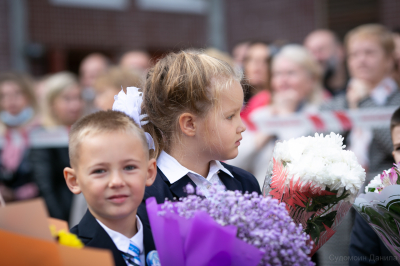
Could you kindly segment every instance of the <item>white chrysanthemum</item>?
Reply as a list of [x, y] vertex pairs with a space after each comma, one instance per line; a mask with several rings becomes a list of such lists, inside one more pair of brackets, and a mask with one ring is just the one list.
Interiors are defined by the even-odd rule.
[[[382, 174], [379, 174], [375, 176], [365, 188], [365, 193], [369, 192], [369, 188], [375, 188], [375, 192], [374, 190], [375, 193], [379, 193], [379, 192], [376, 188], [381, 187], [381, 188], [384, 187], [380, 175]], [[390, 174], [389, 173], [390, 168], [389, 170], [385, 170], [386, 174]]]
[[274, 151], [273, 158], [285, 164], [288, 171], [288, 177], [286, 181], [287, 186], [292, 178], [296, 181], [299, 177], [303, 185], [311, 182], [315, 185], [325, 190], [327, 186], [331, 190], [339, 190], [338, 197], [342, 194], [344, 190], [348, 191], [352, 194], [347, 198], [348, 202], [355, 198], [365, 179], [365, 171], [357, 161], [356, 157], [353, 152], [344, 150], [343, 139], [341, 135], [332, 133], [325, 136], [316, 133], [314, 137], [302, 137], [277, 143]]

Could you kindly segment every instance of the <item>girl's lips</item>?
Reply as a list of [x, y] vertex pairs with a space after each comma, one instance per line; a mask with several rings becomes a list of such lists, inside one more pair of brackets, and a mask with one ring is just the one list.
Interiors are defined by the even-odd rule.
[[242, 138], [238, 140], [234, 143], [238, 146], [240, 145], [240, 143], [241, 139], [242, 141]]
[[114, 195], [110, 197], [109, 196], [108, 200], [114, 203], [121, 203], [125, 202], [128, 197], [127, 195]]

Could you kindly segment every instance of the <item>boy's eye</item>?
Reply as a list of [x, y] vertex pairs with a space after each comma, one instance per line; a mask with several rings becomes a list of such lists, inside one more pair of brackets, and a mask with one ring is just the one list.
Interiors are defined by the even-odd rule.
[[135, 169], [136, 169], [136, 167], [132, 165], [128, 165], [130, 166], [126, 166], [124, 169], [124, 170], [131, 171]]
[[91, 173], [96, 174], [100, 174], [105, 172], [105, 170], [103, 169], [96, 169]]

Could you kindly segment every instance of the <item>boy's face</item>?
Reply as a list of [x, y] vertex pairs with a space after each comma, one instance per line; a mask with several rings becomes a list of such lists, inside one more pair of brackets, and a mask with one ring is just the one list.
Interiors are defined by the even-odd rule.
[[145, 186], [150, 186], [153, 182], [157, 173], [155, 159], [148, 160], [139, 137], [133, 133], [117, 132], [111, 133], [101, 133], [85, 137], [80, 146], [79, 151], [79, 159], [76, 168], [64, 170], [66, 180], [68, 185], [72, 192], [76, 194], [83, 193], [93, 216], [101, 221], [108, 220], [107, 221], [128, 218], [133, 220], [136, 214], [136, 211], [143, 199]]
[[398, 163], [400, 162], [400, 125], [396, 126], [395, 126], [392, 131], [392, 136], [393, 146], [394, 148], [392, 153], [394, 158], [395, 162]]

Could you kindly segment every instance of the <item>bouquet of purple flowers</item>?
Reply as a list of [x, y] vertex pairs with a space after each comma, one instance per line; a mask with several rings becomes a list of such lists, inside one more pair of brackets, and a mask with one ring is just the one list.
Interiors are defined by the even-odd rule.
[[176, 266], [228, 265], [314, 265], [310, 260], [309, 254], [312, 248], [312, 243], [307, 235], [302, 232], [302, 226], [294, 223], [288, 214], [284, 204], [279, 204], [277, 200], [262, 196], [255, 193], [250, 194], [237, 191], [227, 191], [217, 187], [210, 188], [210, 198], [202, 197], [200, 190], [195, 196], [193, 186], [187, 185], [188, 197], [182, 198], [177, 202], [167, 201], [158, 205], [153, 197], [146, 201], [147, 209], [157, 250], [159, 254], [161, 265], [166, 266], [172, 265]]

